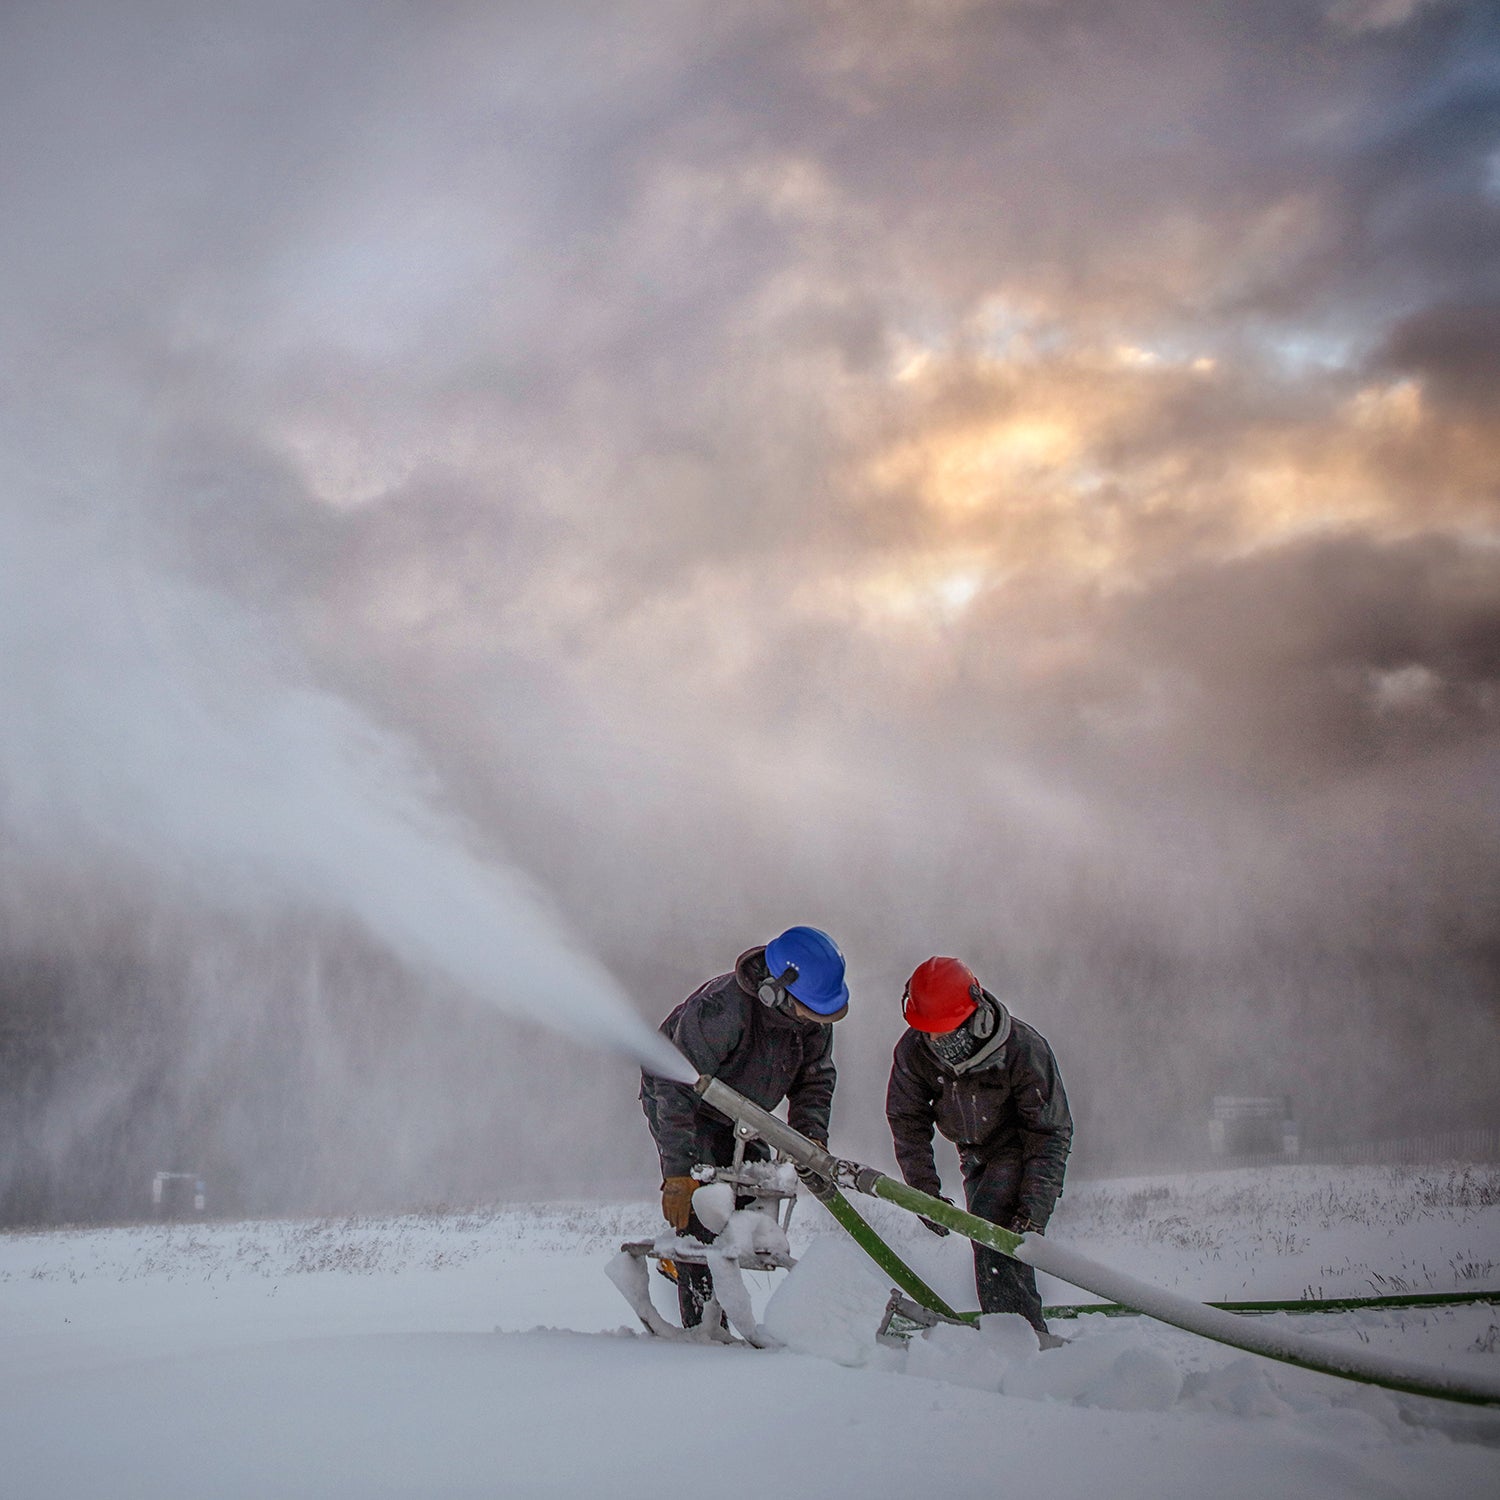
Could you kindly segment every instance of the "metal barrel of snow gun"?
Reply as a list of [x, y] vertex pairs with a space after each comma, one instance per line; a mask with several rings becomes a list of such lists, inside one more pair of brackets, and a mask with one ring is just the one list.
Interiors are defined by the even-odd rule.
[[703, 1075], [696, 1081], [695, 1090], [706, 1102], [737, 1123], [748, 1127], [769, 1145], [800, 1166], [831, 1182], [839, 1164], [827, 1150], [760, 1106], [711, 1076]]
[[1019, 1235], [870, 1168], [842, 1160], [720, 1081], [703, 1075], [694, 1087], [704, 1100], [815, 1175], [834, 1193], [841, 1187], [886, 1200], [1055, 1277], [1174, 1326], [1242, 1350], [1323, 1373], [1404, 1392], [1475, 1405], [1500, 1406], [1500, 1379], [1407, 1361], [1375, 1351], [1334, 1344], [1285, 1329], [1255, 1326], [1255, 1321], [1155, 1287], [1036, 1234]]

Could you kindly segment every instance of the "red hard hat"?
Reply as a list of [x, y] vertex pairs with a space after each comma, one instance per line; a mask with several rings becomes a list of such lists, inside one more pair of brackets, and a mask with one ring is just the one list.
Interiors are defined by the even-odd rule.
[[909, 979], [903, 999], [903, 1014], [908, 1024], [916, 1030], [928, 1033], [947, 1033], [962, 1025], [977, 1009], [981, 989], [977, 977], [965, 964], [951, 957], [933, 956], [917, 967]]

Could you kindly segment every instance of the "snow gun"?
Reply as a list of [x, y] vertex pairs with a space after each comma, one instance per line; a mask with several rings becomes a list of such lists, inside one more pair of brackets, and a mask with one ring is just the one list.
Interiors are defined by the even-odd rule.
[[1296, 1332], [1257, 1323], [1253, 1318], [1174, 1294], [1120, 1272], [1035, 1233], [1018, 1234], [863, 1165], [841, 1159], [717, 1079], [704, 1074], [693, 1089], [707, 1103], [797, 1165], [801, 1178], [824, 1206], [931, 1321], [973, 1322], [977, 1315], [956, 1314], [883, 1241], [844, 1196], [843, 1188], [887, 1201], [1066, 1282], [1145, 1315], [1228, 1346], [1329, 1375], [1417, 1395], [1482, 1406], [1500, 1406], [1500, 1381], [1332, 1344]]

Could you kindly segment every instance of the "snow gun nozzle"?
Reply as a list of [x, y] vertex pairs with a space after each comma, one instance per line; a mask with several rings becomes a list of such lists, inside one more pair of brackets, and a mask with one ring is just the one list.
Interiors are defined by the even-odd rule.
[[799, 1168], [799, 1174], [816, 1194], [821, 1183], [833, 1184], [841, 1165], [825, 1147], [807, 1137], [765, 1109], [709, 1075], [701, 1075], [693, 1089], [710, 1105], [739, 1125], [748, 1129], [774, 1149], [779, 1151]]

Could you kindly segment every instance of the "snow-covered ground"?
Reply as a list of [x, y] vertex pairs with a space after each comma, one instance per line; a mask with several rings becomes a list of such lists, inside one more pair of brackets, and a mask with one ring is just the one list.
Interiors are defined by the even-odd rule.
[[[797, 1270], [750, 1279], [758, 1313], [789, 1345], [777, 1351], [660, 1341], [643, 1334], [603, 1270], [621, 1240], [657, 1232], [653, 1203], [522, 1206], [394, 1218], [144, 1227], [0, 1235], [0, 1492], [10, 1500], [336, 1496], [761, 1497], [1015, 1496], [1045, 1498], [1500, 1496], [1500, 1412], [1400, 1396], [1267, 1362], [1144, 1320], [1091, 1317], [1054, 1324], [1072, 1343], [1043, 1355], [1014, 1319], [990, 1319], [980, 1332], [944, 1328], [895, 1351], [872, 1338], [889, 1287], [810, 1199], [791, 1225]], [[1168, 1289], [1207, 1299], [1328, 1297], [1500, 1287], [1500, 1169], [1278, 1168], [1072, 1186], [1050, 1235]], [[1493, 1378], [1500, 1370], [1500, 1307], [1299, 1316], [1298, 1328]], [[967, 1242], [936, 1239], [897, 1209], [862, 1199], [859, 1206], [952, 1302], [974, 1305]], [[1088, 1300], [1043, 1278], [1048, 1303]]]

